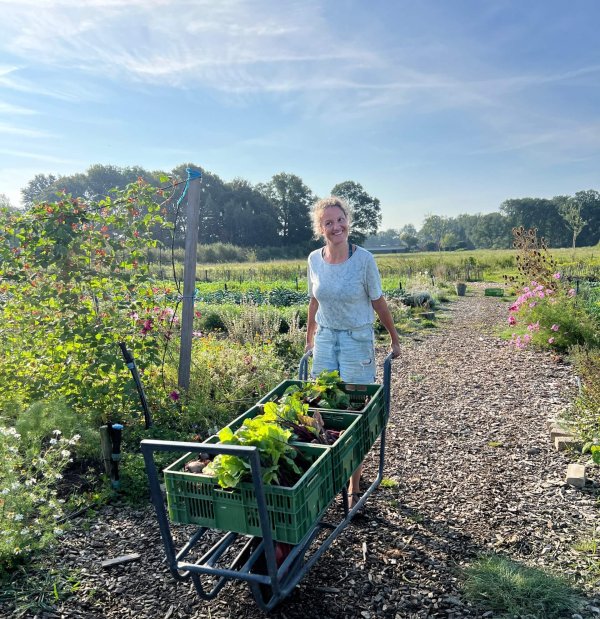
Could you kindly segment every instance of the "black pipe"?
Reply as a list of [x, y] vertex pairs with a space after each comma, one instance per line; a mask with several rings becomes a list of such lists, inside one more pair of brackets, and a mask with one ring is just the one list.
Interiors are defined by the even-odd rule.
[[114, 489], [118, 490], [120, 487], [119, 464], [121, 457], [121, 442], [123, 425], [118, 423], [108, 423], [109, 436], [111, 440], [112, 447], [111, 458], [111, 482]]
[[148, 429], [153, 425], [150, 410], [137, 368], [133, 357], [126, 347], [125, 342], [120, 342], [119, 344], [126, 364], [130, 371], [135, 382], [144, 414], [145, 428]]

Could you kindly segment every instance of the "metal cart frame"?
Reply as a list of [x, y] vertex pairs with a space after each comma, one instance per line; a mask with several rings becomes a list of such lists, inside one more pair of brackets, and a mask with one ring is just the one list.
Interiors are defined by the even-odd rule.
[[[270, 527], [261, 475], [258, 448], [245, 446], [153, 440], [142, 440], [141, 446], [149, 481], [151, 499], [155, 509], [169, 569], [176, 580], [183, 581], [191, 579], [200, 597], [205, 600], [212, 600], [230, 580], [247, 581], [257, 605], [267, 613], [288, 596], [361, 508], [369, 496], [379, 485], [383, 476], [386, 427], [389, 416], [391, 371], [391, 353], [384, 360], [383, 374], [384, 410], [385, 418], [380, 438], [379, 465], [377, 477], [352, 508], [349, 508], [347, 489], [342, 490], [343, 517], [336, 524], [320, 520], [290, 552], [281, 565], [277, 567], [275, 546]], [[192, 563], [185, 559], [210, 529], [201, 526], [179, 550], [176, 549], [159, 480], [154, 454], [163, 451], [208, 453], [209, 455], [226, 454], [245, 458], [249, 461], [256, 497], [262, 537], [251, 537], [233, 532], [225, 532], [202, 557]], [[217, 563], [228, 549], [239, 537], [248, 539], [228, 567], [217, 567]], [[299, 380], [307, 380], [310, 351], [301, 358], [299, 369]], [[329, 532], [306, 560], [305, 556], [322, 530]], [[201, 580], [202, 575], [217, 578], [208, 591]], [[262, 573], [253, 572], [259, 560], [263, 563]]]

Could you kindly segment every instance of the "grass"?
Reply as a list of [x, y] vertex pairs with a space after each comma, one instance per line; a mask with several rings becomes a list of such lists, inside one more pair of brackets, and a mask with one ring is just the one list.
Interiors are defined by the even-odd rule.
[[579, 593], [564, 579], [537, 568], [528, 567], [496, 554], [481, 558], [466, 570], [465, 593], [469, 601], [483, 608], [499, 613], [498, 617], [532, 617], [538, 619], [558, 619], [570, 616], [582, 606], [582, 600]]
[[381, 481], [380, 483], [381, 487], [386, 488], [397, 488], [399, 485], [398, 481], [395, 480], [390, 478], [384, 477]]
[[77, 571], [68, 569], [50, 570], [41, 567], [41, 563], [36, 567], [22, 567], [0, 581], [0, 613], [4, 611], [10, 611], [12, 616], [17, 618], [35, 616], [41, 613], [54, 611], [57, 604], [69, 597], [80, 588], [80, 575]]

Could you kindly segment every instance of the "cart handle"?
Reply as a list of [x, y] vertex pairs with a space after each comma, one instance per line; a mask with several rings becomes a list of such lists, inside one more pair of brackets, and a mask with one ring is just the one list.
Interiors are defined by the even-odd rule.
[[272, 536], [261, 474], [261, 469], [259, 452], [257, 446], [246, 446], [157, 440], [153, 439], [145, 439], [140, 442], [148, 477], [152, 501], [154, 505], [170, 568], [173, 574], [177, 574], [177, 557], [174, 551], [174, 544], [169, 525], [161, 490], [153, 452], [164, 451], [203, 452], [212, 455], [222, 454], [239, 456], [248, 460], [250, 464], [253, 483], [255, 488], [257, 507], [262, 534], [269, 575], [271, 579], [274, 595], [279, 595], [279, 584], [277, 580], [277, 573], [274, 542]]

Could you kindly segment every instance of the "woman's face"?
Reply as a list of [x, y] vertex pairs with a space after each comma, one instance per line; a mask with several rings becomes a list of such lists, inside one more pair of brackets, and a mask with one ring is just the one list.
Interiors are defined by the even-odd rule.
[[347, 242], [348, 236], [348, 222], [343, 210], [336, 206], [331, 206], [324, 209], [321, 219], [321, 230], [327, 242], [334, 244]]

